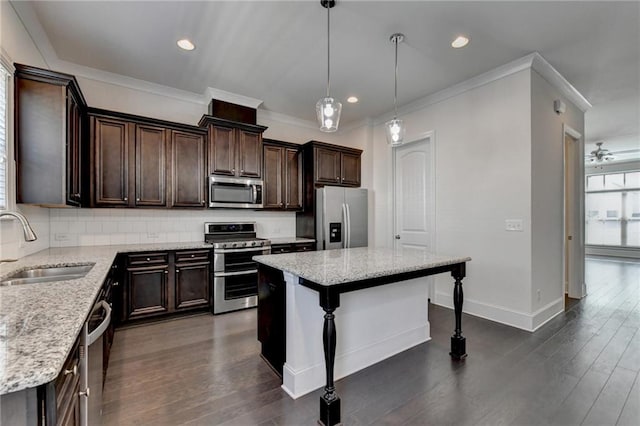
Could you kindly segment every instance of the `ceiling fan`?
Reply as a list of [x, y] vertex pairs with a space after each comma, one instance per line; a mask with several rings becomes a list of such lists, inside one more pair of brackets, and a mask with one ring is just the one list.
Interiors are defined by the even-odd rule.
[[603, 142], [596, 143], [597, 149], [591, 152], [589, 156], [587, 156], [587, 160], [592, 163], [596, 162], [601, 163], [604, 161], [612, 161], [615, 157], [611, 154], [609, 150], [602, 147]]

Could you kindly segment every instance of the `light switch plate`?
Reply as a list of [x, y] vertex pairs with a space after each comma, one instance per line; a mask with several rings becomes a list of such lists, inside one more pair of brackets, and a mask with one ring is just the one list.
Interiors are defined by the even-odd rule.
[[55, 233], [54, 236], [55, 241], [68, 241], [69, 239], [69, 234], [65, 233]]
[[506, 231], [515, 232], [523, 232], [523, 220], [521, 219], [509, 219], [505, 220], [505, 229]]

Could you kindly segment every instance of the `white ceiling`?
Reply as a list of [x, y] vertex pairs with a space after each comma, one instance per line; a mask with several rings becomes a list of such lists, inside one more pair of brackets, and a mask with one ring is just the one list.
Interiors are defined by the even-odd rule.
[[[406, 104], [536, 51], [563, 75], [594, 107], [586, 113], [586, 153], [594, 149], [596, 141], [606, 141], [603, 146], [613, 151], [640, 150], [640, 2], [511, 2], [339, 1], [331, 13], [332, 64], [331, 75], [331, 94], [343, 102], [342, 126], [386, 114], [393, 109], [393, 46], [388, 37], [395, 32], [405, 33], [405, 42], [399, 46], [399, 105]], [[315, 0], [305, 1], [213, 1], [205, 2], [159, 1], [155, 2], [45, 1], [29, 2], [58, 58], [70, 62], [200, 94], [210, 87], [262, 100], [263, 108], [307, 120], [315, 120], [315, 103], [326, 91], [326, 10]], [[459, 33], [470, 35], [471, 43], [467, 48], [455, 50], [450, 47], [451, 40]], [[189, 53], [178, 49], [175, 41], [186, 36], [196, 43], [197, 49]], [[353, 106], [345, 101], [349, 95], [357, 95], [361, 101]]]

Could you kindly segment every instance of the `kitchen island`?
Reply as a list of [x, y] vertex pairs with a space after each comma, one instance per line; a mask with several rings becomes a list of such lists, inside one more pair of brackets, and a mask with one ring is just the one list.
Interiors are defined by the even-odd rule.
[[[340, 399], [335, 392], [334, 378], [341, 378], [430, 339], [429, 324], [427, 314], [428, 302], [427, 276], [450, 271], [454, 279], [455, 330], [451, 340], [451, 356], [458, 361], [466, 356], [465, 339], [461, 334], [462, 282], [469, 257], [442, 256], [415, 249], [389, 249], [365, 247], [304, 253], [256, 256], [259, 272], [258, 337], [262, 344], [262, 356], [282, 377], [284, 390], [295, 399], [324, 385], [326, 390], [320, 400], [320, 422], [325, 425], [340, 424]], [[333, 313], [340, 307], [339, 314]]]

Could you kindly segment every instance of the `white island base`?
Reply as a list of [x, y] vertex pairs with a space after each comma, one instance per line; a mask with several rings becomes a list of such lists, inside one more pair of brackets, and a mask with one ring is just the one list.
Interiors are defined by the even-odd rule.
[[[386, 285], [340, 294], [340, 306], [335, 312], [337, 336], [334, 377], [338, 379], [349, 375], [430, 339], [430, 327], [428, 319], [428, 277], [421, 277]], [[326, 374], [323, 347], [323, 318], [325, 313], [318, 303], [318, 292], [298, 284], [299, 277], [288, 272], [283, 272], [286, 283], [286, 359], [283, 369], [283, 389], [294, 399], [324, 386], [326, 382]]]

